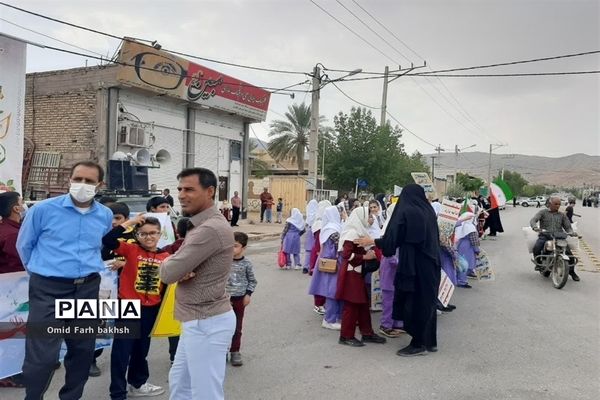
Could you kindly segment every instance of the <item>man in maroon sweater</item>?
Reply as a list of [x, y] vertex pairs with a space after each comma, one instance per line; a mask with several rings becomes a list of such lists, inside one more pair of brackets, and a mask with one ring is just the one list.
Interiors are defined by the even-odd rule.
[[23, 271], [24, 268], [16, 249], [16, 242], [21, 224], [21, 219], [25, 212], [25, 207], [19, 193], [13, 192], [0, 193], [0, 215], [2, 219], [0, 222], [0, 274], [12, 272]]

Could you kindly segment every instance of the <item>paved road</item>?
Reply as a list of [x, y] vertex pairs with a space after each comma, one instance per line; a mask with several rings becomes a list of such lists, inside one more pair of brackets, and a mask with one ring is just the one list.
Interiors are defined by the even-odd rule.
[[[247, 313], [242, 351], [246, 361], [244, 367], [227, 369], [226, 391], [228, 399], [335, 399], [360, 398], [385, 400], [394, 398], [459, 400], [506, 399], [600, 399], [599, 301], [600, 273], [581, 272], [581, 283], [570, 281], [563, 290], [553, 289], [551, 282], [532, 270], [521, 234], [521, 229], [536, 210], [519, 208], [502, 211], [502, 217], [506, 232], [495, 241], [484, 241], [483, 246], [490, 255], [497, 271], [495, 282], [474, 282], [474, 289], [460, 289], [452, 300], [459, 308], [454, 312], [440, 317], [438, 327], [439, 353], [411, 359], [398, 358], [394, 352], [408, 343], [407, 337], [390, 340], [384, 345], [370, 345], [357, 349], [337, 345], [337, 333], [320, 328], [320, 318], [312, 312], [311, 298], [306, 295], [308, 278], [295, 271], [280, 271], [275, 266], [277, 241], [252, 243], [248, 256], [255, 262], [259, 284]], [[167, 386], [168, 360], [166, 340], [153, 340], [150, 358], [152, 383]], [[98, 360], [104, 375], [88, 380], [84, 400], [108, 398], [108, 358], [106, 354]], [[581, 208], [577, 210], [583, 214], [582, 232], [598, 256], [600, 240], [597, 223], [600, 209]], [[0, 400], [22, 399], [22, 390], [0, 389]], [[62, 367], [55, 377], [47, 398], [54, 399], [64, 376]], [[373, 314], [374, 327], [378, 325], [379, 314]]]

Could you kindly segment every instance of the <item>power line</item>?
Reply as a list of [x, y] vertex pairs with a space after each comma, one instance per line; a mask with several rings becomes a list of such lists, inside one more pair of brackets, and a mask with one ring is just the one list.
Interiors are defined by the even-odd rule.
[[335, 0], [339, 4], [353, 16], [363, 25], [383, 41], [391, 48], [403, 58], [409, 62], [411, 62], [411, 60], [409, 59], [401, 52], [394, 46], [386, 40], [386, 39], [373, 29], [359, 17], [339, 0]]
[[368, 15], [379, 25], [383, 28], [397, 40], [409, 50], [419, 58], [424, 61], [426, 59], [421, 56], [403, 41], [398, 37], [390, 30], [378, 20], [362, 6], [355, 0], [351, 0]]
[[387, 110], [386, 114], [399, 125], [405, 130], [418, 139], [423, 142], [435, 148], [438, 146], [422, 138], [404, 125], [397, 119], [388, 111]]
[[[502, 66], [522, 64], [536, 62], [552, 60], [568, 58], [588, 55], [600, 53], [600, 50], [591, 51], [556, 56], [540, 58], [514, 61], [501, 63], [492, 64], [475, 66], [440, 70], [419, 73], [414, 75], [427, 75], [444, 73], [477, 69], [488, 68]], [[456, 75], [448, 75], [451, 76], [458, 76]]]
[[367, 108], [377, 110], [382, 108], [380, 107], [376, 107], [370, 106], [359, 101], [353, 98], [347, 94], [334, 83], [336, 82], [330, 82], [335, 88], [347, 98], [356, 103], [362, 106]]
[[[163, 49], [164, 51], [175, 54], [187, 57], [224, 65], [260, 71], [287, 74], [307, 75], [305, 72], [297, 71], [281, 70], [269, 68], [252, 66], [212, 59], [175, 51], [166, 49]], [[0, 1], [0, 5], [1, 5], [32, 15], [48, 20], [62, 24], [115, 39], [120, 40], [133, 41], [130, 39], [123, 38], [113, 34], [79, 25], [38, 13], [8, 4]]]
[[10, 21], [3, 18], [0, 18], [0, 20], [24, 30], [34, 33], [53, 40], [61, 43], [81, 50], [90, 52], [96, 54], [96, 55], [104, 57], [104, 55], [100, 53], [87, 49], [59, 39], [43, 33], [34, 30], [20, 25]]
[[308, 0], [312, 3], [322, 11], [337, 22], [348, 30], [365, 43], [395, 64], [399, 64], [385, 53], [364, 38], [364, 37], [357, 33], [337, 18], [325, 9], [318, 4], [313, 0]]
[[552, 76], [575, 75], [579, 75], [596, 74], [600, 73], [600, 70], [592, 70], [588, 71], [577, 71], [555, 72], [524, 73], [517, 73], [495, 74], [426, 74], [428, 75], [412, 74], [408, 76], [421, 77], [427, 76], [440, 77], [463, 77], [461, 78], [470, 77], [516, 77], [539, 76]]
[[[271, 94], [278, 94], [277, 92], [283, 91], [290, 92], [297, 92], [302, 93], [306, 92], [305, 90], [291, 89], [291, 87], [302, 85], [306, 83], [306, 80], [289, 86], [285, 88], [278, 88], [255, 85], [237, 82], [222, 81], [223, 84], [236, 85], [236, 86], [260, 88], [265, 90], [272, 91]], [[70, 54], [95, 59], [102, 61], [109, 61], [105, 58], [92, 55], [69, 50], [46, 45], [42, 45], [44, 49], [47, 49]], [[172, 75], [178, 76], [182, 78], [187, 78], [199, 80], [209, 80], [209, 78], [200, 77], [191, 75], [184, 75], [173, 72], [160, 70], [161, 74]], [[113, 60], [112, 63], [124, 66], [137, 68], [150, 71], [159, 72], [153, 68], [141, 66], [120, 61]]]

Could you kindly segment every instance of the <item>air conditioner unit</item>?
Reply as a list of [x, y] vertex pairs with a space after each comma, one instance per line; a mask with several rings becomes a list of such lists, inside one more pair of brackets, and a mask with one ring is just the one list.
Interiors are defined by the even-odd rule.
[[146, 147], [145, 142], [145, 131], [144, 127], [140, 126], [130, 125], [122, 125], [119, 132], [118, 139], [118, 145], [126, 145], [136, 147]]

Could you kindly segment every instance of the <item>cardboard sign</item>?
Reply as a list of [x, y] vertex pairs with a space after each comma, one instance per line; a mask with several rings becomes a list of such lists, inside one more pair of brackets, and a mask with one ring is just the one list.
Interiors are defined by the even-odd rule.
[[444, 243], [452, 243], [450, 239], [454, 232], [455, 226], [460, 214], [461, 204], [456, 202], [451, 201], [444, 199], [437, 219], [440, 236], [440, 240]]
[[180, 335], [181, 331], [181, 325], [180, 321], [176, 320], [174, 316], [175, 304], [175, 296], [176, 284], [172, 284], [168, 286], [161, 305], [158, 315], [151, 333], [151, 336], [156, 337], [167, 337]]
[[411, 175], [415, 183], [421, 186], [424, 190], [426, 195], [432, 195], [434, 199], [438, 197], [438, 196], [432, 181], [427, 173], [421, 172], [412, 172]]
[[380, 285], [380, 278], [379, 269], [371, 274], [371, 305], [370, 307], [371, 311], [382, 311], [382, 293]]
[[476, 264], [475, 273], [478, 280], [485, 281], [495, 281], [495, 272], [492, 267], [490, 260], [486, 253], [482, 250], [478, 256], [476, 260]]
[[455, 287], [446, 273], [442, 269], [441, 273], [441, 277], [439, 289], [438, 294], [438, 300], [442, 303], [444, 307], [447, 307], [453, 294]]

